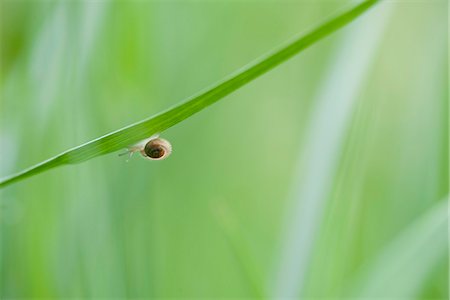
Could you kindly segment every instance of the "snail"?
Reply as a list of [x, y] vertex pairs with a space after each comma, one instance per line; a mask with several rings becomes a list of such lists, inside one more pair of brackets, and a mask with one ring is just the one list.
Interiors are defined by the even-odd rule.
[[135, 152], [139, 152], [144, 158], [151, 160], [162, 160], [166, 158], [170, 155], [172, 151], [172, 147], [169, 141], [165, 140], [166, 139], [159, 138], [159, 135], [155, 135], [147, 139], [141, 141], [134, 145], [127, 147], [127, 152], [118, 155], [121, 156], [129, 153], [129, 159]]

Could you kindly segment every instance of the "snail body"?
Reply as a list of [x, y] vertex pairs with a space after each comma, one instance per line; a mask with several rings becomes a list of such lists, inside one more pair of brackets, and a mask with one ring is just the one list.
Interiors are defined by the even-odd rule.
[[135, 152], [139, 152], [144, 158], [151, 160], [162, 160], [166, 158], [170, 155], [172, 151], [172, 147], [169, 141], [161, 138], [157, 135], [156, 135], [144, 140], [143, 140], [136, 144], [127, 148], [129, 150], [121, 155], [127, 154], [131, 157]]

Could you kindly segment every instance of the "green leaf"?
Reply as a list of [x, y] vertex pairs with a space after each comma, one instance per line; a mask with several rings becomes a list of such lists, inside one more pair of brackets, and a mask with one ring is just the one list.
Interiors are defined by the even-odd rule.
[[184, 102], [165, 111], [136, 123], [125, 127], [73, 148], [0, 181], [0, 189], [12, 183], [48, 170], [55, 167], [67, 164], [75, 164], [122, 149], [138, 141], [163, 131], [177, 124], [214, 103], [297, 54], [308, 47], [349, 23], [373, 6], [378, 0], [368, 0], [340, 14], [309, 32], [277, 50], [264, 56], [243, 68], [212, 87], [189, 98]]

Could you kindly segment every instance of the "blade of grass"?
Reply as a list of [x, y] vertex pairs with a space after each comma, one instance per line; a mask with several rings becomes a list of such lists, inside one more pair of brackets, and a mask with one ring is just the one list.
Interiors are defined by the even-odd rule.
[[446, 258], [448, 250], [448, 214], [449, 204], [448, 197], [435, 204], [397, 236], [393, 241], [380, 251], [378, 256], [367, 262], [356, 276], [349, 290], [349, 298], [360, 299], [364, 298], [379, 299], [388, 297], [392, 299], [412, 299], [419, 293], [434, 267]]
[[[335, 57], [322, 86], [320, 86], [314, 109], [311, 115], [311, 120], [297, 168], [297, 177], [293, 183], [292, 206], [288, 208], [289, 217], [279, 259], [279, 268], [276, 278], [272, 299], [305, 297], [308, 293], [307, 278], [311, 264], [315, 247], [318, 247], [316, 238], [319, 234], [327, 203], [340, 160], [345, 135], [348, 130], [354, 109], [360, 99], [359, 94], [366, 80], [371, 68], [389, 19], [393, 5], [384, 1], [376, 10], [371, 12], [346, 32], [341, 45], [336, 51]], [[320, 283], [321, 288], [326, 289], [326, 275]]]
[[243, 68], [212, 87], [189, 98], [184, 102], [168, 110], [90, 141], [79, 146], [73, 148], [0, 181], [0, 189], [12, 183], [62, 165], [79, 163], [95, 157], [116, 151], [126, 147], [138, 141], [167, 129], [173, 126], [214, 103], [290, 58], [349, 23], [362, 14], [380, 0], [369, 0], [361, 3], [326, 22], [304, 35], [275, 51], [264, 56]]
[[211, 209], [216, 217], [218, 224], [231, 248], [242, 270], [248, 281], [250, 287], [252, 288], [253, 296], [258, 299], [267, 299], [262, 281], [259, 275], [260, 273], [247, 246], [247, 241], [241, 230], [242, 226], [230, 207], [224, 202], [214, 202]]

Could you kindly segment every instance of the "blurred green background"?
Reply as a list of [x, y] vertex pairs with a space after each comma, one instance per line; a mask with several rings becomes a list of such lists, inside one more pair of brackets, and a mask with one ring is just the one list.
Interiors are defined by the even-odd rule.
[[[448, 299], [448, 1], [431, 1], [385, 1], [348, 26], [216, 104], [161, 134], [172, 142], [174, 153], [166, 160], [154, 163], [136, 156], [128, 162], [113, 153], [78, 165], [61, 167], [0, 190], [0, 294], [2, 298], [226, 298], [371, 299], [382, 297], [393, 299]], [[159, 112], [214, 83], [263, 54], [316, 25], [352, 1], [24, 1], [0, 0], [1, 51], [0, 112], [0, 176], [5, 176], [86, 141]]]

